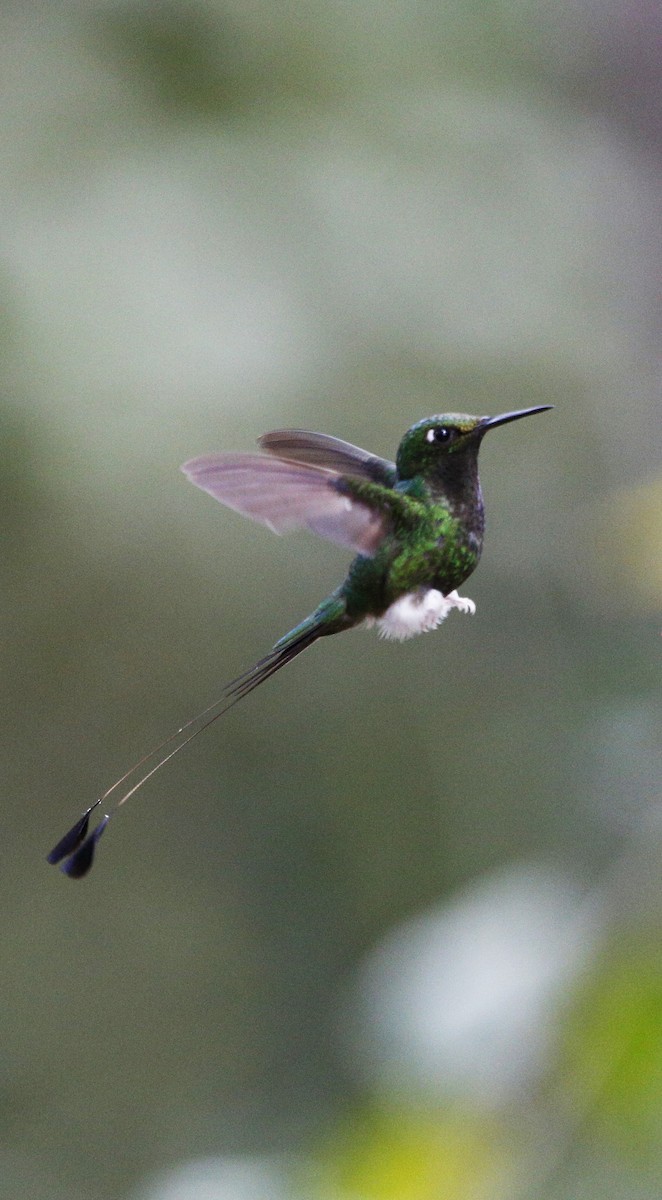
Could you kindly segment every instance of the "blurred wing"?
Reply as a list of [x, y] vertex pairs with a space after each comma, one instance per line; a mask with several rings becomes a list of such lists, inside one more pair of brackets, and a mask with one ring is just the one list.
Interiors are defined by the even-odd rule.
[[394, 463], [376, 456], [349, 443], [328, 435], [300, 430], [276, 430], [263, 435], [257, 440], [260, 448], [279, 457], [306, 464], [328, 468], [348, 476], [363, 478], [392, 487], [396, 480], [396, 467]]
[[375, 553], [387, 530], [387, 522], [381, 512], [355, 499], [342, 488], [342, 477], [336, 472], [291, 461], [263, 456], [230, 453], [205, 456], [188, 461], [181, 469], [194, 484], [224, 504], [280, 533], [299, 527], [306, 527], [323, 537], [369, 557]]

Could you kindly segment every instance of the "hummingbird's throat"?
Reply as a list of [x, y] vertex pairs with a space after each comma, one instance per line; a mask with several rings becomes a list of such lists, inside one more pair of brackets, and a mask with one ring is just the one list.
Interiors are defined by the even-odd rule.
[[463, 612], [473, 614], [476, 609], [475, 603], [468, 598], [459, 596], [455, 590], [446, 596], [436, 589], [419, 589], [401, 597], [390, 605], [381, 617], [368, 617], [363, 624], [364, 628], [377, 627], [380, 637], [385, 639], [403, 641], [424, 632], [428, 632], [437, 628], [454, 607]]

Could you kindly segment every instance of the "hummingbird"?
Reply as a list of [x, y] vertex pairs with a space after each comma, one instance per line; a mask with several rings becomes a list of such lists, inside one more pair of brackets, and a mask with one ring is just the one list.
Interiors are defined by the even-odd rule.
[[355, 552], [345, 580], [311, 614], [278, 640], [268, 654], [225, 686], [219, 699], [187, 722], [137, 762], [85, 811], [46, 857], [74, 880], [85, 876], [92, 865], [97, 844], [111, 817], [108, 813], [89, 834], [90, 814], [124, 784], [127, 788], [112, 810], [116, 811], [174, 756], [233, 706], [320, 639], [357, 627], [376, 627], [382, 637], [401, 640], [436, 629], [452, 610], [474, 614], [475, 603], [457, 592], [477, 566], [482, 552], [485, 518], [478, 468], [478, 453], [485, 433], [506, 424], [553, 408], [547, 404], [487, 417], [450, 413], [428, 417], [414, 424], [402, 438], [393, 463], [332, 436], [295, 429], [270, 431], [258, 439], [260, 454], [222, 453], [193, 458], [181, 468], [190, 481], [218, 501], [280, 534], [302, 526]]

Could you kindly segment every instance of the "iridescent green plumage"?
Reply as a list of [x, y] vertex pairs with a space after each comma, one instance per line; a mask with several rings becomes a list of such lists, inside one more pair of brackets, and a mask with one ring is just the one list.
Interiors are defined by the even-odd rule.
[[[382, 480], [342, 477], [334, 485], [356, 503], [379, 513], [385, 526], [381, 541], [371, 555], [359, 554], [354, 560], [343, 583], [313, 614], [277, 643], [273, 654], [294, 646], [302, 635], [327, 636], [367, 620], [380, 620], [400, 598], [433, 589], [446, 597], [458, 589], [476, 568], [482, 551], [484, 528], [484, 507], [478, 472], [478, 451], [486, 430], [526, 415], [544, 411], [547, 406], [490, 418], [480, 418], [462, 414], [447, 414], [427, 418], [413, 426], [405, 435], [399, 447], [395, 464], [382, 464]], [[292, 433], [287, 452], [296, 454], [296, 437]]]

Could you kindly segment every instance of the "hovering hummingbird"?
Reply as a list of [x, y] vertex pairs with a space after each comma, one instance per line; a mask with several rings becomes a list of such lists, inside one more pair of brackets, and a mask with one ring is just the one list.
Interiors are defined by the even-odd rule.
[[227, 506], [281, 533], [302, 526], [357, 553], [345, 579], [311, 614], [273, 645], [272, 651], [224, 688], [220, 698], [139, 760], [86, 811], [46, 857], [72, 878], [82, 878], [92, 866], [96, 845], [110, 818], [107, 814], [88, 835], [91, 812], [125, 783], [128, 787], [114, 807], [119, 808], [159, 769], [236, 703], [321, 638], [359, 626], [375, 626], [383, 637], [402, 640], [435, 629], [453, 609], [474, 614], [475, 603], [456, 591], [477, 567], [483, 546], [484, 508], [478, 473], [478, 452], [486, 431], [554, 407], [543, 405], [490, 417], [448, 414], [422, 419], [405, 433], [393, 463], [331, 436], [297, 430], [277, 430], [259, 438], [260, 455], [226, 453], [199, 457], [181, 467], [191, 482]]

